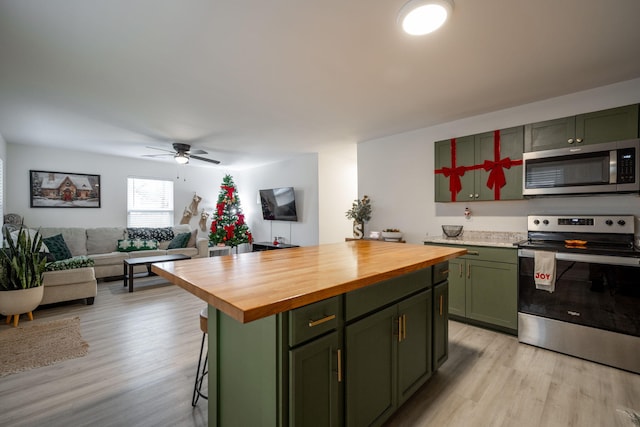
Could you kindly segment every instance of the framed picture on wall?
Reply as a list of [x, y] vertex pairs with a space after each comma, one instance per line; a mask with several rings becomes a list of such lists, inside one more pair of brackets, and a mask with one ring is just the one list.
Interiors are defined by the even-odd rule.
[[101, 208], [100, 185], [100, 175], [92, 175], [86, 174], [30, 170], [30, 206], [34, 208]]

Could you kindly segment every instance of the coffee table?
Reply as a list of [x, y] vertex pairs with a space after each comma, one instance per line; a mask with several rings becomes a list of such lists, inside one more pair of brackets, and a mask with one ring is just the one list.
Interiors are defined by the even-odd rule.
[[124, 272], [124, 286], [129, 286], [129, 292], [133, 292], [134, 286], [134, 274], [133, 270], [135, 266], [142, 265], [146, 265], [147, 269], [147, 275], [151, 275], [151, 264], [161, 262], [177, 261], [182, 260], [191, 259], [191, 257], [183, 254], [173, 254], [171, 255], [165, 255], [125, 259], [123, 262]]

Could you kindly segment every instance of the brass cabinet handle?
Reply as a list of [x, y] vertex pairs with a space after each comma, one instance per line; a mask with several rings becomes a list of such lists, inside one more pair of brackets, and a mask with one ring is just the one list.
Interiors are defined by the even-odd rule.
[[342, 362], [341, 349], [337, 349], [337, 379], [339, 383], [342, 382]]
[[442, 316], [443, 314], [443, 296], [441, 293], [439, 300], [439, 315]]
[[402, 315], [402, 320], [403, 328], [402, 326], [403, 336], [403, 340], [406, 339], [407, 328], [406, 325], [406, 315]]
[[401, 342], [402, 340], [403, 331], [402, 330], [402, 316], [399, 316], [398, 319], [398, 342]]
[[469, 250], [467, 251], [467, 255], [480, 255], [479, 251], [475, 251]]
[[581, 138], [577, 138], [576, 141], [578, 143], [582, 143], [583, 141], [583, 139]]
[[449, 269], [444, 269], [446, 270], [443, 270], [439, 273], [442, 275], [448, 274], [449, 273]]
[[471, 269], [471, 265], [469, 262], [467, 265], [467, 278], [470, 278]]
[[336, 318], [336, 315], [330, 315], [325, 317], [314, 321], [315, 320], [309, 320], [308, 326], [311, 327], [317, 326], [323, 323], [327, 322]]
[[458, 264], [459, 266], [459, 277], [462, 278], [463, 276], [463, 264], [462, 263]]
[[574, 143], [574, 139], [573, 138], [570, 138], [566, 141], [570, 144], [573, 144]]

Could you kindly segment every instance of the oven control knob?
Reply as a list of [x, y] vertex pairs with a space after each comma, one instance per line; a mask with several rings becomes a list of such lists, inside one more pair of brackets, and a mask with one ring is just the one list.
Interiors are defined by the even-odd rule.
[[623, 226], [626, 224], [625, 220], [619, 220], [618, 223], [618, 225]]
[[536, 225], [539, 225], [540, 223], [541, 222], [537, 219], [536, 219], [532, 222]]
[[549, 223], [549, 221], [545, 219], [544, 221], [543, 219], [543, 224], [546, 225], [550, 224]]
[[605, 221], [606, 225], [610, 226], [613, 225], [613, 221], [609, 219], [610, 220], [607, 220]]

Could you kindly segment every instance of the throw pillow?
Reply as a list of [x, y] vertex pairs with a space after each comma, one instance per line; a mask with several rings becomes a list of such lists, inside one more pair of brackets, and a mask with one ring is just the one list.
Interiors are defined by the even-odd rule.
[[61, 233], [51, 237], [45, 238], [44, 237], [43, 242], [46, 246], [55, 259], [57, 261], [73, 257]]
[[127, 228], [127, 237], [130, 239], [154, 239], [160, 241], [169, 241], [173, 239], [174, 235], [173, 231], [170, 227], [160, 228], [134, 227], [136, 228]]
[[190, 238], [188, 242], [186, 247], [196, 247], [197, 237], [198, 231], [199, 230], [195, 229], [190, 233]]
[[118, 241], [117, 250], [120, 252], [126, 252], [148, 250], [154, 250], [158, 248], [158, 242], [153, 239], [148, 240], [134, 239], [120, 239]]
[[168, 246], [168, 249], [172, 249], [183, 248], [187, 247], [188, 242], [191, 237], [191, 232], [187, 232], [189, 233], [182, 233], [177, 235], [177, 236], [172, 239]]
[[59, 261], [49, 262], [46, 266], [46, 271], [54, 271], [74, 269], [87, 267], [91, 267], [95, 265], [94, 259], [84, 256], [78, 256], [68, 259]]

